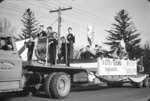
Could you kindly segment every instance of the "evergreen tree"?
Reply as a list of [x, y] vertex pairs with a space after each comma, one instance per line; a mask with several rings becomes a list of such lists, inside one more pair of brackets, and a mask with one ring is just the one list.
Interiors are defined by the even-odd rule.
[[21, 20], [24, 26], [24, 29], [22, 29], [23, 35], [22, 33], [22, 37], [21, 35], [20, 38], [24, 38], [35, 37], [37, 35], [38, 31], [38, 24], [36, 18], [35, 20], [35, 16], [33, 12], [33, 10], [32, 12], [30, 8], [28, 8], [23, 15]]
[[140, 56], [139, 52], [140, 54], [141, 49], [139, 44], [141, 40], [139, 37], [139, 35], [141, 34], [137, 33], [137, 31], [134, 26], [132, 20], [131, 22], [131, 18], [129, 16], [128, 12], [126, 10], [122, 9], [122, 10], [118, 12], [116, 16], [114, 18], [116, 22], [117, 23], [113, 23], [112, 26], [113, 26], [111, 30], [107, 30], [107, 31], [109, 34], [107, 38], [105, 38], [109, 41], [104, 43], [105, 44], [106, 44], [110, 46], [111, 52], [113, 52], [115, 48], [118, 48], [120, 43], [119, 44], [119, 40], [124, 40], [126, 48], [126, 50], [128, 53], [130, 59], [131, 59], [135, 57], [139, 57]]

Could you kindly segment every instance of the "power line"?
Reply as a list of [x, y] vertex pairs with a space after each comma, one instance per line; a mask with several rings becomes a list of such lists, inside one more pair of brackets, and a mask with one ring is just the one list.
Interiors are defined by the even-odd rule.
[[[86, 20], [84, 16], [81, 16], [78, 14], [70, 12], [69, 14], [63, 14], [69, 17], [73, 18], [73, 20], [77, 20], [80, 21], [80, 23], [81, 23], [85, 22], [84, 23], [86, 22], [95, 24], [99, 24], [98, 23], [97, 21], [87, 17]], [[82, 22], [81, 22], [81, 21], [82, 21]]]
[[[78, 11], [82, 13], [87, 14], [94, 17], [100, 18], [100, 16], [96, 14], [86, 10], [79, 5], [76, 4], [72, 5], [75, 11], [76, 8], [77, 10]], [[68, 5], [67, 0], [64, 4], [64, 2], [60, 2], [63, 4], [68, 6], [69, 4]], [[56, 1], [55, 0], [55, 2], [56, 2]]]
[[[42, 1], [40, 2], [40, 6], [39, 6], [39, 4], [36, 3], [36, 4], [31, 3], [33, 5], [37, 7], [43, 7], [46, 8], [47, 11], [50, 6], [51, 8], [56, 8], [57, 6], [59, 6], [58, 2], [54, 2], [54, 1], [47, 1], [48, 3], [45, 3]], [[84, 17], [84, 19], [86, 18], [86, 19], [90, 19], [93, 20], [92, 22], [94, 22], [95, 19], [97, 19], [97, 17], [94, 16], [91, 16], [90, 14], [85, 13], [84, 11], [83, 12], [80, 9], [78, 10], [77, 9], [75, 10], [73, 8], [72, 15], [74, 13], [74, 15], [77, 15], [77, 16], [83, 16]], [[41, 3], [45, 6], [41, 6]], [[66, 4], [63, 3], [65, 6]], [[67, 5], [68, 6], [68, 5]], [[93, 20], [94, 19], [94, 20]], [[96, 22], [97, 22], [97, 21]]]
[[[74, 8], [70, 14], [73, 15], [77, 16], [76, 17], [76, 18], [80, 18], [79, 17], [84, 19], [81, 20], [88, 19], [88, 21], [89, 21], [96, 24], [98, 23], [100, 17], [94, 14], [93, 15], [89, 12], [84, 10], [79, 7], [80, 8], [73, 6]], [[65, 3], [61, 3], [68, 6], [69, 6], [69, 5]], [[56, 4], [56, 1], [55, 2]], [[95, 19], [96, 19], [96, 20], [95, 21]]]
[[[87, 13], [84, 11], [80, 9], [76, 9], [77, 7], [73, 9], [72, 12], [81, 16], [83, 16], [87, 18], [95, 19], [99, 19], [97, 18], [99, 17], [91, 15], [89, 12]], [[59, 3], [58, 5], [58, 2], [54, 1], [48, 1], [48, 3], [44, 3], [48, 6], [52, 6], [49, 4], [53, 4], [53, 5], [58, 7]], [[62, 3], [64, 5], [70, 7], [69, 5]]]
[[[76, 10], [76, 8], [72, 10], [73, 11], [66, 15], [69, 16], [70, 16], [74, 18], [75, 19], [76, 18], [77, 19], [81, 19], [83, 22], [86, 18], [87, 22], [89, 22], [87, 21], [94, 23], [98, 23], [97, 20], [98, 20], [96, 16], [93, 16], [89, 13], [88, 15], [85, 11], [81, 10], [79, 9], [81, 8], [77, 8]], [[33, 2], [27, 2], [25, 3], [35, 6], [33, 7], [38, 7], [43, 8], [44, 6], [44, 9], [49, 10], [49, 7], [51, 9], [52, 8], [56, 8], [56, 6], [59, 6], [58, 2], [52, 1], [47, 1], [47, 3], [44, 2], [40, 0], [35, 3]], [[19, 12], [21, 10], [16, 9], [18, 8], [16, 4], [16, 6], [15, 9], [16, 7], [15, 12]], [[67, 4], [61, 3], [68, 6], [70, 5]], [[21, 1], [17, 0], [15, 0], [19, 2]], [[52, 15], [51, 16], [52, 18]]]
[[[40, 0], [35, 3], [32, 2], [25, 2], [29, 4], [32, 4], [33, 6], [35, 6], [35, 7], [40, 7], [40, 8], [43, 8], [44, 7], [46, 10], [50, 10], [48, 9], [49, 7], [55, 8], [59, 6], [59, 3], [62, 3], [63, 5], [66, 5], [69, 6], [67, 3], [62, 3], [62, 2], [59, 2], [59, 3], [55, 1], [51, 1], [49, 0], [49, 1], [47, 1], [48, 3], [45, 3], [42, 0]], [[74, 8], [73, 11], [71, 12], [80, 14], [80, 16], [85, 16], [87, 18], [95, 19], [95, 18], [97, 19], [98, 17], [94, 15], [94, 16], [89, 12], [82, 9], [81, 7], [79, 7], [78, 6], [76, 7], [74, 6]], [[44, 4], [44, 6], [41, 6], [41, 3]], [[19, 0], [15, 0], [19, 2], [21, 2]], [[37, 2], [40, 2], [40, 3], [37, 3]], [[53, 4], [51, 5], [51, 4]], [[46, 6], [45, 5], [46, 5]], [[88, 16], [88, 17], [87, 17]]]

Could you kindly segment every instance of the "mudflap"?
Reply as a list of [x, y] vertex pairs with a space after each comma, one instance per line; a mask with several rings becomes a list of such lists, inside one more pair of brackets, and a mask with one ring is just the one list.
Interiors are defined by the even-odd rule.
[[139, 83], [145, 80], [148, 76], [147, 74], [136, 74], [138, 75], [130, 76], [128, 78], [131, 82], [138, 83]]

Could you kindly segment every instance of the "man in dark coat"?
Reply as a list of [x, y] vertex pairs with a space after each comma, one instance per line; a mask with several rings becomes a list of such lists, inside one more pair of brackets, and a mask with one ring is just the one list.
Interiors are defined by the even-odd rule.
[[32, 62], [33, 51], [34, 49], [35, 43], [33, 39], [33, 37], [30, 37], [29, 41], [26, 43], [26, 47], [28, 48], [27, 56], [27, 60], [29, 63], [30, 65]]
[[59, 56], [59, 60], [61, 60], [62, 59], [64, 63], [68, 66], [70, 66], [70, 44], [66, 42], [66, 41], [65, 37], [61, 37], [61, 40], [62, 42], [60, 50], [61, 52]]
[[52, 31], [52, 27], [48, 27], [47, 29], [48, 31], [48, 35], [49, 33], [48, 38], [49, 38], [48, 45], [48, 51], [49, 57], [49, 61], [51, 65], [55, 65], [56, 63], [56, 54], [58, 42], [56, 36], [57, 38], [57, 33], [53, 32]]
[[74, 51], [73, 53], [74, 48], [73, 44], [75, 43], [75, 38], [72, 32], [72, 28], [70, 27], [69, 26], [68, 31], [67, 40], [69, 44], [70, 48], [70, 59], [73, 59], [73, 57]]

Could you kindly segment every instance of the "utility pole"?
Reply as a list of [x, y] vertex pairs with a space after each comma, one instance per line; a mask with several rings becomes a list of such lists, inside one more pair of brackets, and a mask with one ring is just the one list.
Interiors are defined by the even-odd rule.
[[73, 7], [65, 8], [60, 8], [59, 6], [59, 8], [55, 10], [51, 10], [50, 13], [54, 13], [57, 12], [58, 14], [58, 40], [60, 40], [61, 28], [61, 20], [62, 22], [61, 13], [62, 11], [71, 10], [72, 8]]
[[[71, 7], [65, 8], [61, 8], [59, 7], [58, 9], [54, 10], [50, 10], [50, 13], [56, 13], [57, 11], [58, 15], [58, 54], [60, 51], [60, 43], [61, 29], [61, 24], [62, 20], [61, 15], [62, 15], [62, 11], [71, 10], [73, 8]], [[66, 55], [67, 55], [67, 54], [66, 53]], [[66, 61], [67, 61], [67, 60], [66, 59]]]

